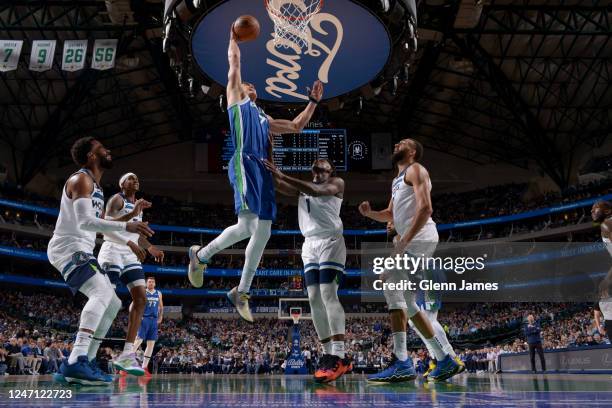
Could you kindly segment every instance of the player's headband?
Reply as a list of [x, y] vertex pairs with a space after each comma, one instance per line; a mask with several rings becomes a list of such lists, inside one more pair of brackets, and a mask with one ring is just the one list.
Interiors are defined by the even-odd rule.
[[128, 177], [132, 176], [137, 177], [134, 173], [128, 172], [121, 177], [119, 181], [119, 187], [122, 188], [123, 188], [123, 184], [127, 179]]

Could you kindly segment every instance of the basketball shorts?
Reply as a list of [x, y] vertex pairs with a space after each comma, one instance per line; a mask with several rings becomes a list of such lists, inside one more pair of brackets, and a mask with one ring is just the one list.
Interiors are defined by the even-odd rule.
[[79, 253], [74, 253], [73, 260], [72, 271], [66, 275], [63, 274], [64, 278], [70, 289], [73, 295], [76, 295], [84, 283], [87, 281], [97, 273], [104, 274], [104, 270], [100, 266], [95, 258], [91, 254]]
[[276, 204], [274, 182], [271, 174], [265, 167], [262, 161], [254, 155], [242, 152], [242, 154], [235, 154], [230, 161], [228, 173], [229, 179], [234, 191], [235, 212], [238, 216], [239, 212], [249, 211], [257, 215], [260, 220], [275, 220], [277, 211]]
[[[431, 226], [426, 225], [416, 236], [406, 249], [406, 255], [418, 257], [431, 257], [434, 253], [438, 243], [439, 238], [435, 224]], [[407, 309], [408, 302], [415, 302], [417, 293], [415, 291], [395, 290], [391, 290], [385, 289], [384, 294], [389, 310], [402, 309]], [[404, 280], [408, 280], [414, 276], [413, 271], [393, 269], [384, 272], [384, 278], [385, 282], [394, 283], [398, 283]]]
[[112, 283], [116, 285], [120, 281], [129, 289], [136, 286], [145, 286], [144, 273], [141, 264], [135, 254], [125, 245], [105, 241], [102, 245], [98, 257], [98, 262], [109, 276]]
[[302, 247], [302, 258], [304, 265], [305, 280], [306, 286], [316, 284], [331, 283], [335, 278], [339, 284], [339, 279], [345, 271], [346, 255], [346, 247], [344, 239], [342, 235], [341, 236], [326, 238], [306, 238]]
[[142, 339], [143, 341], [147, 341], [151, 340], [156, 341], [158, 338], [158, 329], [157, 318], [153, 317], [143, 317], [141, 323], [140, 327], [137, 334], [138, 338]]

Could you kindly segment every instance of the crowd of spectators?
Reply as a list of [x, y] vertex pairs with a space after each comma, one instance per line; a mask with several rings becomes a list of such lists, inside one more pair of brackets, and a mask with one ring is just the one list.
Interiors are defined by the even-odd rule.
[[[288, 332], [291, 323], [268, 317], [258, 317], [256, 331], [253, 326], [235, 318], [185, 316], [176, 320], [165, 318], [160, 327], [160, 336], [152, 367], [157, 372], [273, 373], [280, 372], [290, 351]], [[592, 322], [592, 313], [585, 304], [569, 304], [533, 303], [525, 304], [495, 303], [497, 304], [459, 305], [441, 312], [439, 319], [469, 371], [497, 371], [497, 356], [501, 353], [526, 351], [525, 339], [521, 334], [520, 328], [528, 314], [533, 314], [541, 325], [544, 349], [550, 349], [600, 344], [605, 341]], [[0, 315], [0, 373], [40, 374], [54, 372], [63, 359], [70, 353], [82, 300], [50, 294], [27, 294], [3, 291]], [[348, 355], [353, 359], [356, 372], [369, 372], [378, 370], [391, 358], [392, 344], [391, 330], [386, 316], [348, 316], [346, 326], [346, 340]], [[312, 321], [303, 320], [300, 327], [302, 352], [308, 367], [312, 372], [322, 354]], [[416, 366], [422, 371], [427, 368], [428, 357], [417, 337], [410, 331], [408, 341]], [[122, 338], [125, 334], [127, 316], [125, 307], [118, 316], [108, 336]], [[100, 362], [109, 361], [121, 350], [104, 345], [99, 356]], [[493, 338], [502, 339], [496, 344], [490, 344]]]

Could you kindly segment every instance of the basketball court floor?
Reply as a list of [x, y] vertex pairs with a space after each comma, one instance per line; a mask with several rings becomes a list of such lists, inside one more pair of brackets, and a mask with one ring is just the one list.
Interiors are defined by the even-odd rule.
[[[50, 376], [11, 376], [0, 379], [0, 406], [125, 407], [188, 407], [199, 406], [222, 407], [374, 407], [425, 406], [448, 407], [578, 407], [612, 407], [612, 379], [610, 375], [532, 374], [505, 374], [501, 375], [464, 375], [445, 383], [424, 383], [419, 380], [410, 383], [390, 385], [371, 385], [360, 375], [350, 375], [332, 385], [316, 385], [307, 376], [247, 375], [158, 375], [148, 379], [132, 377], [118, 380], [110, 387], [90, 387], [64, 386], [53, 383]], [[72, 390], [72, 397], [64, 399], [28, 398], [10, 399], [10, 390], [58, 390]]]

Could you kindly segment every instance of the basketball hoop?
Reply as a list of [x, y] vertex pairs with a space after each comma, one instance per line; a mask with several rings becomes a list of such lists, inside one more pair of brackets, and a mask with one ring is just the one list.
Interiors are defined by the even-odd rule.
[[290, 315], [295, 325], [297, 325], [302, 314], [302, 308], [300, 307], [291, 307], [290, 310]]
[[308, 27], [311, 20], [321, 9], [323, 5], [323, 0], [264, 0], [266, 8], [270, 17], [274, 24], [274, 45], [277, 47], [289, 48], [296, 45], [300, 48], [308, 47], [310, 39], [310, 33]]

